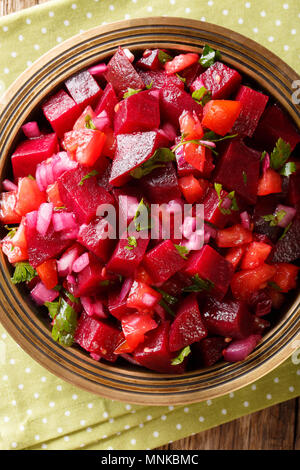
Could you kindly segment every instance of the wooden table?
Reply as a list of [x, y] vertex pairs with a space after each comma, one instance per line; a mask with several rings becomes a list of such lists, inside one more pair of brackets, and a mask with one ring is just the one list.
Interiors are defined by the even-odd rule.
[[[298, 398], [283, 403], [233, 421], [198, 434], [161, 447], [161, 449], [168, 450], [239, 450], [300, 450], [300, 399]], [[46, 2], [50, 0], [0, 0], [0, 12], [1, 16], [18, 11], [25, 8]]]

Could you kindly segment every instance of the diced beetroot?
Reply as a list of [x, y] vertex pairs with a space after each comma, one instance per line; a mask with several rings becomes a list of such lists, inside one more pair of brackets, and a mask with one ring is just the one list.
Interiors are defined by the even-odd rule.
[[201, 66], [199, 62], [196, 62], [183, 70], [180, 72], [180, 76], [185, 80], [185, 84], [187, 88], [189, 88], [195, 80], [198, 75], [203, 72], [204, 72], [204, 68]]
[[76, 297], [81, 297], [85, 296], [96, 295], [103, 290], [107, 289], [109, 282], [106, 272], [102, 263], [95, 255], [89, 253], [89, 264], [81, 271], [77, 275], [75, 284], [73, 286], [73, 295]]
[[300, 135], [288, 115], [276, 104], [267, 107], [260, 120], [256, 130], [253, 136], [253, 143], [261, 145], [262, 150], [272, 151], [275, 146], [278, 139], [281, 138], [290, 144], [292, 151], [300, 141]]
[[94, 318], [85, 314], [82, 314], [78, 322], [74, 338], [76, 343], [78, 343], [82, 348], [91, 353], [96, 354], [105, 359], [114, 362], [118, 357], [113, 353], [118, 343], [120, 335], [120, 331], [116, 327], [111, 325], [107, 322], [100, 320]]
[[298, 171], [297, 173], [293, 173], [289, 178], [288, 196], [288, 200], [291, 205], [295, 206], [299, 204], [300, 200], [300, 172]]
[[112, 315], [118, 319], [121, 320], [123, 315], [134, 312], [135, 310], [128, 307], [127, 304], [127, 297], [126, 297], [122, 299], [120, 295], [120, 290], [114, 290], [110, 289], [108, 295], [108, 309], [111, 314]]
[[276, 242], [280, 235], [282, 230], [278, 225], [271, 226], [269, 221], [266, 221], [262, 216], [273, 214], [275, 211], [278, 204], [281, 200], [281, 195], [270, 195], [264, 196], [258, 198], [257, 202], [254, 209], [253, 219], [254, 225], [254, 231], [259, 234], [266, 235], [272, 242]]
[[251, 330], [253, 322], [252, 315], [248, 309], [246, 303], [239, 301], [228, 300], [226, 301], [219, 301], [215, 299], [208, 299], [202, 312], [202, 316], [210, 334], [237, 339], [247, 337], [252, 330]]
[[159, 88], [163, 88], [165, 86], [175, 86], [183, 90], [184, 88], [184, 84], [182, 80], [176, 75], [167, 75], [164, 70], [159, 70], [155, 71], [140, 71], [139, 74], [146, 86], [150, 86], [151, 84], [151, 89]]
[[230, 133], [234, 134], [237, 133], [241, 136], [245, 136], [252, 137], [253, 134], [257, 126], [261, 116], [264, 111], [268, 101], [269, 97], [264, 94], [246, 86], [242, 85], [239, 89], [235, 98], [235, 100], [239, 101], [242, 105], [240, 113]]
[[77, 240], [80, 244], [84, 246], [90, 251], [96, 255], [103, 263], [107, 262], [110, 256], [112, 250], [114, 246], [114, 241], [109, 235], [113, 230], [111, 226], [108, 221], [104, 219], [96, 218], [88, 224], [81, 224], [78, 235]]
[[241, 197], [247, 202], [251, 204], [255, 204], [257, 197], [257, 191], [259, 178], [260, 162], [261, 153], [248, 147], [241, 140], [233, 140], [228, 146], [226, 150], [220, 158], [216, 171], [215, 180], [223, 185], [226, 189], [230, 191], [234, 190]]
[[92, 176], [85, 180], [82, 185], [78, 184], [82, 181], [82, 178], [88, 174], [88, 169], [80, 166], [78, 168], [66, 172], [58, 178], [59, 193], [63, 202], [69, 211], [73, 212], [80, 224], [88, 224], [96, 215], [98, 207], [103, 204], [109, 204], [114, 205], [115, 202], [113, 196], [108, 193], [105, 189], [98, 184], [96, 176]]
[[166, 240], [156, 245], [153, 249], [146, 253], [143, 262], [145, 268], [155, 283], [159, 284], [163, 283], [177, 272], [184, 268], [186, 262], [180, 254], [174, 245], [171, 240]]
[[195, 366], [205, 367], [209, 367], [213, 365], [219, 361], [223, 357], [222, 353], [227, 344], [224, 338], [220, 336], [211, 336], [203, 339], [199, 342], [193, 344], [192, 349], [192, 359]]
[[108, 271], [126, 276], [130, 276], [133, 275], [137, 267], [141, 262], [146, 251], [147, 247], [149, 243], [149, 237], [145, 238], [136, 238], [136, 246], [129, 245], [129, 241], [127, 237], [124, 237], [119, 240], [115, 249], [111, 257], [106, 266]]
[[105, 88], [103, 93], [98, 103], [95, 108], [95, 114], [98, 115], [102, 112], [106, 110], [112, 124], [113, 120], [115, 112], [115, 106], [117, 105], [118, 101], [116, 94], [113, 87], [110, 83], [108, 83]]
[[191, 90], [192, 92], [199, 89], [203, 86], [212, 93], [212, 99], [227, 99], [236, 91], [240, 84], [242, 79], [241, 75], [235, 70], [222, 63], [217, 61], [212, 65], [203, 73], [197, 78], [191, 86]]
[[115, 157], [113, 161], [110, 179], [110, 184], [114, 186], [121, 186], [129, 180], [131, 171], [145, 162], [154, 154], [155, 150], [159, 147], [161, 138], [158, 132], [154, 131], [148, 132], [140, 132], [133, 134], [122, 134], [117, 136], [117, 145]]
[[227, 291], [234, 271], [233, 265], [228, 261], [209, 245], [205, 245], [201, 250], [191, 254], [184, 269], [184, 273], [192, 277], [197, 275], [202, 279], [212, 282], [209, 293], [219, 298], [223, 298]]
[[181, 302], [178, 308], [175, 319], [173, 321], [170, 328], [169, 341], [169, 346], [171, 351], [176, 351], [200, 340], [207, 336], [207, 329], [203, 321], [200, 313], [196, 294], [192, 293]]
[[129, 134], [134, 132], [155, 130], [159, 127], [160, 121], [159, 101], [157, 97], [153, 96], [150, 91], [144, 91], [132, 95], [124, 100], [120, 102], [120, 104], [114, 118], [114, 130], [115, 134]]
[[30, 212], [26, 217], [26, 224], [25, 226], [27, 243], [28, 257], [29, 263], [34, 267], [41, 265], [45, 261], [51, 258], [54, 258], [66, 249], [71, 244], [71, 240], [64, 239], [62, 233], [54, 231], [52, 222], [46, 234], [47, 235], [43, 235], [39, 234], [35, 227], [27, 223], [27, 219], [30, 215]]
[[68, 94], [63, 90], [61, 90], [51, 97], [42, 105], [42, 109], [45, 116], [51, 125], [53, 129], [56, 133], [58, 137], [63, 137], [64, 133], [72, 129], [75, 122], [80, 115], [82, 110]]
[[152, 50], [146, 49], [143, 54], [141, 58], [137, 61], [136, 66], [141, 69], [145, 70], [149, 70], [156, 71], [161, 68], [162, 65], [159, 59], [159, 49], [154, 49]]
[[273, 252], [272, 261], [274, 263], [289, 263], [294, 261], [298, 259], [300, 255], [300, 218], [298, 215], [293, 221], [290, 227], [284, 237], [278, 240]]
[[175, 126], [179, 127], [179, 118], [183, 111], [190, 111], [192, 114], [193, 110], [201, 120], [202, 112], [202, 107], [193, 99], [191, 95], [182, 89], [174, 85], [168, 85], [161, 88], [160, 93], [160, 104], [161, 116], [163, 120], [170, 122]]
[[252, 293], [249, 299], [249, 305], [253, 312], [257, 317], [265, 316], [271, 312], [272, 304], [272, 299], [269, 293], [269, 289], [262, 289]]
[[90, 73], [86, 70], [76, 74], [65, 81], [65, 85], [69, 92], [71, 96], [77, 104], [83, 110], [89, 105], [93, 107], [103, 92], [96, 81]]
[[[176, 163], [177, 169], [177, 173], [179, 177], [183, 177], [189, 175], [200, 176], [200, 172], [196, 168], [186, 161], [185, 157], [184, 156], [184, 146], [182, 145], [175, 150]], [[175, 141], [175, 145], [179, 143], [181, 138], [177, 138]]]
[[144, 89], [145, 85], [142, 79], [133, 66], [121, 47], [120, 46], [107, 65], [107, 69], [104, 75], [106, 79], [113, 87], [116, 93], [119, 98], [123, 98], [123, 94], [127, 91], [128, 88], [139, 89]]
[[134, 218], [137, 212], [138, 207], [143, 197], [143, 193], [135, 186], [128, 186], [130, 185], [119, 188], [114, 188], [112, 192], [115, 198], [119, 208], [119, 222], [125, 224], [126, 228]]
[[30, 175], [35, 176], [36, 168], [38, 164], [52, 156], [56, 152], [58, 143], [56, 133], [48, 134], [36, 138], [23, 141], [18, 145], [11, 158], [14, 177], [15, 179]]
[[[204, 217], [206, 221], [212, 224], [218, 228], [224, 228], [227, 223], [230, 222], [231, 218], [230, 214], [226, 214], [221, 212], [220, 207], [220, 201], [217, 193], [214, 188], [210, 188], [207, 193], [205, 198], [203, 202], [204, 208]], [[223, 201], [228, 193], [222, 189], [220, 194]]]
[[252, 332], [254, 334], [261, 334], [259, 335], [265, 334], [266, 330], [271, 326], [271, 323], [267, 320], [258, 316], [254, 315], [253, 317], [253, 321]]
[[146, 340], [138, 346], [134, 353], [134, 359], [141, 365], [151, 370], [164, 373], [176, 374], [183, 373], [185, 368], [185, 361], [177, 365], [172, 365], [172, 360], [176, 357], [176, 353], [170, 351], [169, 346], [169, 334], [170, 324], [168, 321], [164, 321], [155, 329], [146, 334]]
[[148, 199], [151, 203], [162, 204], [181, 197], [181, 192], [178, 184], [177, 173], [171, 161], [164, 166], [155, 169], [150, 173], [144, 177], [140, 181], [140, 186], [144, 191]]

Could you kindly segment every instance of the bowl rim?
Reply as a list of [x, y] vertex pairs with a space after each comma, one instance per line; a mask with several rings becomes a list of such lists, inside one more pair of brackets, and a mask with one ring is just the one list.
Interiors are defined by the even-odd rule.
[[[113, 366], [114, 371], [120, 376], [120, 384], [128, 384], [127, 390], [115, 389], [107, 385], [112, 381], [117, 385], [117, 380], [110, 375], [111, 365], [103, 365], [96, 367], [95, 361], [85, 357], [84, 362], [88, 363], [90, 373], [88, 379], [81, 380], [65, 367], [62, 354], [63, 347], [54, 342], [46, 357], [43, 348], [43, 341], [39, 342], [33, 332], [49, 335], [49, 330], [41, 325], [32, 324], [32, 330], [26, 330], [19, 313], [15, 308], [26, 305], [26, 310], [32, 313], [27, 300], [23, 298], [18, 288], [10, 283], [7, 301], [8, 309], [0, 307], [0, 321], [17, 343], [34, 359], [51, 372], [67, 381], [84, 389], [105, 397], [140, 404], [148, 403], [151, 394], [142, 392], [149, 384], [161, 391], [150, 403], [154, 405], [162, 405], [171, 403], [182, 404], [191, 403], [210, 398], [214, 398], [242, 387], [256, 379], [263, 376], [287, 359], [293, 353], [295, 341], [300, 338], [299, 327], [299, 314], [300, 296], [295, 300], [283, 319], [279, 323], [274, 331], [272, 330], [265, 336], [255, 352], [251, 354], [244, 364], [252, 362], [252, 369], [241, 376], [232, 376], [230, 382], [211, 386], [207, 382], [207, 388], [201, 391], [193, 390], [193, 381], [195, 374], [199, 377], [199, 371], [189, 372], [181, 376], [160, 374], [149, 371], [136, 374], [136, 378], [130, 379], [131, 369], [120, 366]], [[274, 69], [279, 71], [288, 83], [299, 78], [296, 72], [273, 53], [256, 42], [226, 28], [202, 21], [173, 17], [148, 17], [119, 21], [96, 27], [68, 39], [44, 54], [38, 59], [11, 84], [1, 99], [0, 108], [0, 132], [1, 130], [1, 114], [3, 117], [15, 97], [17, 90], [21, 93], [28, 82], [32, 82], [42, 67], [46, 71], [51, 65], [51, 61], [56, 61], [74, 46], [78, 47], [85, 42], [91, 43], [96, 36], [111, 35], [113, 39], [125, 31], [157, 27], [164, 30], [181, 28], [185, 34], [191, 30], [196, 34], [214, 31], [224, 37], [256, 51], [256, 55], [264, 57]], [[258, 361], [259, 355], [263, 355], [263, 347], [287, 321], [289, 340], [279, 342], [276, 354], [262, 363]], [[1, 156], [0, 167], [1, 175], [5, 164], [9, 156], [9, 150], [16, 135], [16, 130], [14, 136], [10, 136], [6, 155]], [[182, 395], [169, 393], [167, 384], [173, 380], [181, 386]], [[8, 279], [7, 265], [1, 252], [0, 279]], [[290, 113], [300, 129], [300, 110], [294, 109]], [[95, 368], [102, 369], [103, 383], [95, 382]], [[38, 103], [33, 99], [25, 119]], [[223, 366], [225, 375], [237, 366]], [[75, 350], [73, 360], [79, 359], [82, 353]], [[71, 73], [60, 74], [58, 84]], [[86, 60], [86, 66], [94, 62], [95, 58]], [[218, 370], [219, 366], [210, 367], [212, 373]], [[136, 384], [139, 379], [145, 384]], [[42, 98], [38, 97], [36, 101], [40, 102]], [[198, 51], [201, 46], [194, 46]], [[293, 316], [295, 321], [290, 321]]]

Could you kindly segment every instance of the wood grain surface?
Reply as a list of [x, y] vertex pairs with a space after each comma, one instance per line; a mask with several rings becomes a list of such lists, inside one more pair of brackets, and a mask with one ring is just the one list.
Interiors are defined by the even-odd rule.
[[[298, 398], [280, 404], [222, 425], [161, 447], [164, 450], [262, 450], [300, 450], [300, 409], [299, 405], [300, 399]], [[0, 14], [1, 16], [18, 11], [25, 8], [46, 2], [50, 0], [0, 0]]]

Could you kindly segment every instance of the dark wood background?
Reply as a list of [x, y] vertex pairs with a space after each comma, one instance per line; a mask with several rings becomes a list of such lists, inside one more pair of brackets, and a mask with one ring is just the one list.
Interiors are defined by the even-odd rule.
[[[198, 434], [172, 443], [160, 448], [167, 450], [249, 450], [300, 450], [300, 411], [299, 407], [300, 399], [298, 398], [283, 403], [233, 421]], [[48, 0], [0, 0], [0, 15], [2, 16], [28, 7], [47, 2]]]

